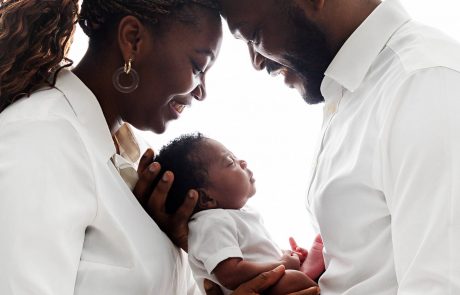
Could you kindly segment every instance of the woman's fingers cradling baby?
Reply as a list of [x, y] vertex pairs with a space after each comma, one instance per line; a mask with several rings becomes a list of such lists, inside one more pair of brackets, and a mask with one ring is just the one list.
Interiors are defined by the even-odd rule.
[[166, 171], [162, 176], [157, 185], [153, 188], [153, 182], [160, 172], [161, 168], [160, 164], [153, 161], [154, 152], [149, 148], [144, 154], [140, 161], [138, 170], [139, 180], [135, 187], [133, 192], [141, 204], [147, 212], [154, 220], [161, 229], [165, 232], [175, 245], [187, 251], [188, 249], [188, 221], [193, 212], [199, 194], [194, 190], [189, 191], [182, 206], [173, 214], [167, 214], [165, 208], [165, 204], [168, 193], [174, 180], [174, 176], [172, 172]]
[[133, 191], [134, 194], [142, 206], [145, 207], [150, 196], [153, 188], [152, 183], [160, 171], [160, 167], [158, 163], [153, 163], [154, 155], [154, 151], [151, 149], [147, 149], [147, 150], [140, 159], [137, 171], [138, 173], [139, 179], [134, 188]]

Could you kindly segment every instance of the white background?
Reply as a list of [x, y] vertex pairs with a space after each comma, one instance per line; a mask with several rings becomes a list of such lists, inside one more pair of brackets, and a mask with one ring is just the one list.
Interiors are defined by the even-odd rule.
[[[208, 98], [203, 102], [195, 102], [191, 108], [185, 110], [180, 120], [170, 123], [167, 131], [161, 135], [145, 133], [147, 141], [157, 150], [171, 139], [183, 133], [198, 131], [223, 143], [238, 157], [247, 160], [256, 179], [257, 193], [249, 202], [262, 213], [267, 227], [275, 240], [282, 248], [289, 248], [288, 237], [293, 235], [301, 245], [308, 246], [314, 237], [314, 233], [304, 201], [313, 153], [315, 147], [322, 118], [322, 105], [310, 106], [303, 102], [295, 90], [288, 89], [279, 78], [270, 77], [265, 71], [257, 72], [252, 69], [245, 44], [233, 39], [224, 24], [225, 36], [219, 58], [207, 77]], [[401, 0], [414, 19], [439, 28], [460, 41], [460, 0]], [[88, 40], [79, 29], [69, 56], [77, 62], [85, 52]]]

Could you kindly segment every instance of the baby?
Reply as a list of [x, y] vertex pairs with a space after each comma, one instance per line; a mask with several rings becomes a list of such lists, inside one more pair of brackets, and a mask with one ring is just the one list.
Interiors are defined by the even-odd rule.
[[[302, 249], [297, 252], [288, 251], [282, 252], [270, 238], [258, 213], [244, 205], [256, 193], [255, 180], [245, 161], [238, 159], [219, 142], [199, 134], [181, 136], [163, 148], [154, 160], [160, 163], [163, 171], [169, 170], [174, 173], [175, 179], [166, 199], [166, 212], [173, 213], [181, 206], [188, 190], [193, 189], [198, 191], [199, 197], [194, 214], [189, 223], [189, 262], [195, 278], [203, 293], [203, 282], [205, 278], [220, 285], [224, 294], [229, 294], [241, 284], [264, 272], [272, 269], [281, 264], [286, 267], [286, 273], [277, 284], [268, 290], [267, 294], [286, 294], [317, 285], [313, 282], [319, 277], [324, 268], [324, 263], [321, 255], [316, 255], [316, 259], [307, 259], [302, 272], [298, 270], [305, 259], [306, 251]], [[291, 240], [291, 245], [296, 244]]]

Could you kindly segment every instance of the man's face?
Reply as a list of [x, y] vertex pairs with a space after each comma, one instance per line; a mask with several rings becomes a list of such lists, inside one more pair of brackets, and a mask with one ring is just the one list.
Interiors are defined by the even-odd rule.
[[247, 42], [250, 54], [254, 67], [259, 70], [265, 69], [272, 75], [281, 74], [285, 76], [285, 83], [290, 87], [298, 90], [306, 102], [311, 104], [318, 103], [324, 100], [320, 90], [325, 71], [332, 60], [332, 55], [326, 43], [326, 38], [313, 22], [308, 20], [301, 9], [295, 6], [292, 1], [284, 0], [221, 0], [222, 14], [227, 21], [232, 34], [237, 38]]

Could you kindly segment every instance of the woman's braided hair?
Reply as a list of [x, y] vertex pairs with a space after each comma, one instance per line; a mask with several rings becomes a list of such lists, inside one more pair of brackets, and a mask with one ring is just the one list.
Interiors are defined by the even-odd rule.
[[118, 23], [121, 18], [127, 15], [131, 15], [136, 17], [147, 24], [156, 25], [154, 28], [159, 27], [160, 17], [163, 21], [177, 18], [182, 21], [187, 21], [186, 15], [180, 13], [191, 4], [199, 5], [214, 10], [218, 17], [218, 5], [216, 0], [120, 0], [84, 0], [82, 4], [79, 23], [86, 35], [88, 35], [94, 44], [102, 43], [106, 40], [109, 30], [114, 28]]
[[162, 16], [171, 16], [188, 5], [195, 4], [218, 11], [217, 1], [213, 0], [83, 0], [81, 8], [81, 17], [78, 12], [78, 0], [0, 0], [0, 112], [19, 98], [45, 86], [54, 86], [57, 72], [64, 67], [69, 66], [73, 63], [66, 57], [71, 44], [77, 20], [92, 42], [104, 37], [108, 28], [116, 26], [121, 18], [128, 15], [133, 15], [141, 20], [153, 25], [157, 24]]

